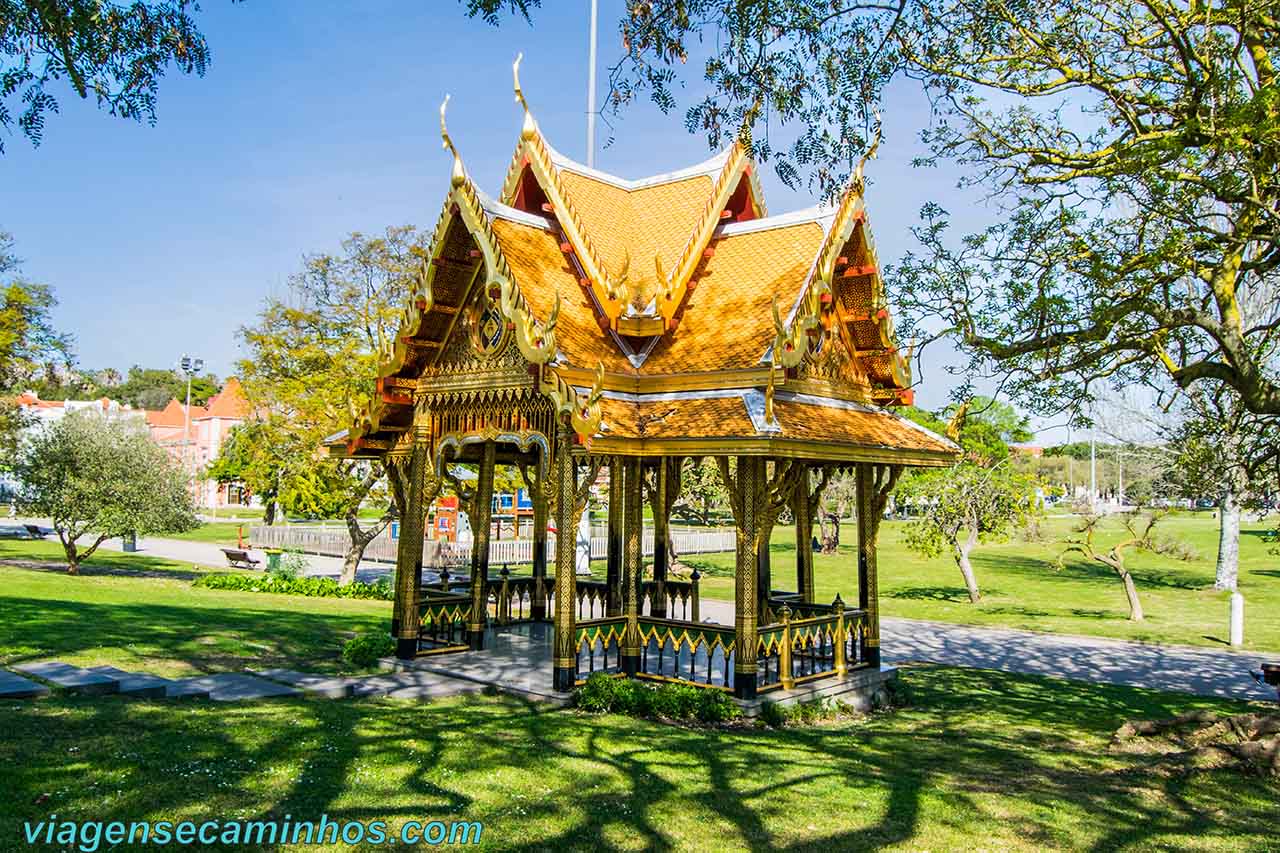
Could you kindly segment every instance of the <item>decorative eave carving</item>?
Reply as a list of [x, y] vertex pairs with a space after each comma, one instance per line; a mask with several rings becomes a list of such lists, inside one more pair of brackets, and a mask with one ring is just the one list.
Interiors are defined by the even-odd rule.
[[598, 365], [593, 384], [584, 397], [556, 373], [556, 371], [549, 369], [542, 371], [539, 384], [541, 390], [550, 397], [558, 413], [569, 415], [571, 425], [581, 444], [589, 447], [592, 437], [600, 430], [602, 422], [602, 411], [599, 401], [603, 393], [604, 367], [602, 363]]

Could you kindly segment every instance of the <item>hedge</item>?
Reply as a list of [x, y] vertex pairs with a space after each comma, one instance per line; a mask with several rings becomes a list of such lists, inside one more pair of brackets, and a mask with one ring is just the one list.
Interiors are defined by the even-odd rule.
[[298, 595], [310, 597], [327, 597], [361, 599], [391, 600], [393, 596], [390, 582], [386, 579], [374, 584], [354, 582], [345, 586], [339, 585], [334, 579], [319, 577], [302, 577], [292, 578], [262, 575], [233, 574], [219, 573], [204, 576], [194, 582], [195, 586], [216, 589]]

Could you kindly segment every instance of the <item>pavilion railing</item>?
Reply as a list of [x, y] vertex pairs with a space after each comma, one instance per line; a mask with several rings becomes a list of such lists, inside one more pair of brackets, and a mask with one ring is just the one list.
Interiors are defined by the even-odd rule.
[[654, 581], [643, 581], [639, 611], [643, 614], [654, 615], [654, 603], [660, 594], [666, 599], [665, 618], [696, 622], [700, 621], [699, 575], [695, 570], [690, 581], [666, 580], [661, 585]]
[[642, 617], [638, 620], [640, 639], [639, 677], [657, 680], [678, 681], [727, 690], [732, 688], [731, 676], [736, 635], [733, 627], [707, 623], [696, 623], [677, 620]]
[[[497, 578], [489, 577], [486, 586], [489, 620], [491, 624], [506, 625], [530, 621], [536, 592], [534, 578], [528, 575], [512, 576], [508, 568], [504, 567]], [[546, 597], [545, 584], [542, 595]]]
[[418, 649], [420, 654], [460, 651], [468, 648], [466, 631], [471, 612], [471, 600], [469, 595], [428, 591], [419, 605], [419, 634]]
[[617, 673], [621, 671], [621, 646], [626, 626], [626, 617], [612, 617], [578, 622], [575, 629], [577, 646], [577, 670], [580, 680], [595, 672]]
[[847, 670], [866, 665], [864, 641], [865, 611], [845, 608], [838, 604], [825, 607], [826, 615], [810, 615], [812, 605], [804, 607], [799, 618], [794, 618], [790, 605], [784, 605], [778, 622], [761, 627], [758, 632], [757, 663], [758, 690], [789, 689], [800, 683], [834, 675], [843, 675]]
[[575, 586], [577, 605], [576, 618], [580, 620], [593, 620], [602, 619], [607, 615], [609, 607], [609, 588], [607, 583], [603, 581], [591, 581], [577, 580]]

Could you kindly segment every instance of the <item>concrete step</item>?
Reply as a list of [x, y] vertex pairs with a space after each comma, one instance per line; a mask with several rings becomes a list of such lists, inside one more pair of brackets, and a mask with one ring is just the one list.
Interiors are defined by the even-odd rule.
[[355, 680], [351, 678], [325, 676], [284, 669], [268, 669], [266, 670], [252, 670], [253, 673], [263, 678], [282, 683], [301, 690], [309, 695], [322, 698], [337, 699], [349, 698], [354, 695]]
[[13, 665], [13, 669], [48, 682], [74, 693], [93, 695], [115, 694], [119, 691], [118, 681], [110, 676], [57, 661], [43, 661]]
[[300, 695], [300, 691], [247, 673], [224, 673], [182, 680], [178, 683], [208, 691], [208, 697], [214, 701], [235, 701]]
[[174, 683], [170, 680], [146, 673], [125, 671], [114, 667], [106, 665], [90, 667], [90, 670], [116, 679], [119, 685], [119, 694], [145, 698], [166, 698], [169, 686]]
[[0, 699], [36, 698], [48, 695], [50, 691], [48, 687], [11, 672], [0, 670]]

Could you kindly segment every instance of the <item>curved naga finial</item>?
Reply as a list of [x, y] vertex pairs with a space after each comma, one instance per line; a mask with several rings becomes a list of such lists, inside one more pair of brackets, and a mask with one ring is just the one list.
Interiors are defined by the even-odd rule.
[[555, 357], [557, 350], [555, 332], [561, 305], [559, 293], [546, 323], [539, 323], [520, 302], [514, 283], [506, 276], [496, 275], [491, 279], [490, 289], [495, 282], [499, 290], [500, 309], [504, 315], [510, 319], [518, 349], [525, 359], [534, 364], [545, 364]]
[[807, 294], [803, 303], [789, 330], [782, 320], [775, 295], [772, 304], [772, 311], [776, 334], [773, 346], [772, 363], [779, 363], [788, 368], [797, 367], [803, 360], [808, 352], [809, 344], [807, 332], [818, 327], [817, 313], [811, 309], [812, 294]]
[[852, 180], [852, 185], [860, 194], [863, 190], [865, 185], [864, 180], [864, 169], [867, 162], [876, 156], [882, 133], [882, 123], [880, 113], [875, 111], [875, 123], [871, 145], [859, 161], [856, 167]]
[[522, 130], [522, 137], [531, 138], [536, 132], [536, 126], [532, 117], [530, 108], [523, 92], [519, 76], [519, 67], [523, 57], [523, 53], [518, 53], [512, 68], [515, 99], [522, 107], [524, 111], [524, 120]]
[[446, 116], [447, 106], [451, 96], [447, 93], [440, 107], [441, 136], [444, 148], [450, 151], [454, 157], [453, 171], [451, 179], [454, 186], [460, 185], [466, 178], [460, 155], [449, 134], [447, 129]]
[[574, 394], [574, 408], [570, 415], [571, 425], [577, 434], [588, 440], [599, 428], [602, 418], [602, 413], [599, 401], [603, 392], [604, 365], [600, 361], [595, 374], [595, 379], [585, 399]]

